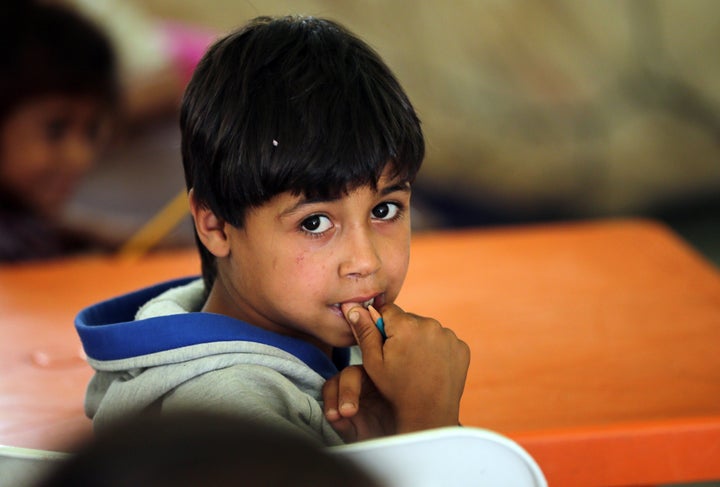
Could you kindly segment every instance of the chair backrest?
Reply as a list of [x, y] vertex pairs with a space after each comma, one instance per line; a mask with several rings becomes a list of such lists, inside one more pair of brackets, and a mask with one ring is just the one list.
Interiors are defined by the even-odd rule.
[[69, 455], [65, 453], [0, 445], [0, 487], [25, 487], [34, 485], [42, 475]]
[[472, 427], [448, 427], [414, 433], [393, 436], [330, 448], [331, 451], [349, 458], [365, 468], [387, 487], [434, 487], [446, 485], [457, 487], [482, 486], [525, 487], [547, 487], [546, 479], [534, 459], [519, 445], [511, 439], [490, 431]]

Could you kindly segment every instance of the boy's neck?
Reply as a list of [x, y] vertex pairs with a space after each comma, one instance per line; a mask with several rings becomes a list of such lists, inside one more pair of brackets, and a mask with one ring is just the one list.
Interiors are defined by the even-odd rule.
[[332, 360], [333, 356], [333, 347], [330, 345], [321, 341], [315, 337], [297, 332], [293, 333], [288, 333], [289, 329], [279, 329], [276, 327], [263, 326], [260, 319], [256, 320], [242, 312], [237, 306], [227, 305], [235, 302], [230, 299], [224, 299], [222, 295], [227, 293], [223, 288], [215, 283], [212, 288], [201, 310], [203, 312], [225, 315], [277, 334], [304, 341], [311, 344], [320, 350]]

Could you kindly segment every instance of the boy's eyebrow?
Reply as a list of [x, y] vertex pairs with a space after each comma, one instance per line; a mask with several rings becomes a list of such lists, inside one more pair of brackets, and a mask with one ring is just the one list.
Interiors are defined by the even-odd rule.
[[389, 194], [397, 191], [406, 192], [410, 192], [411, 186], [409, 182], [403, 181], [404, 182], [395, 183], [381, 189], [378, 193], [382, 196], [385, 196]]
[[[341, 197], [329, 198], [309, 198], [301, 197], [297, 202], [288, 208], [284, 209], [279, 216], [282, 217], [296, 212], [303, 207], [311, 204], [331, 202], [341, 199]], [[409, 193], [411, 190], [411, 186], [409, 182], [403, 181], [404, 182], [394, 183], [382, 188], [378, 192], [378, 194], [383, 197], [389, 194], [400, 191]]]

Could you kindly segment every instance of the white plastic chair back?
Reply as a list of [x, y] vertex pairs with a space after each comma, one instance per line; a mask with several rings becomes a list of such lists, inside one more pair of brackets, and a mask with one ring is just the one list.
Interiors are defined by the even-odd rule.
[[484, 429], [465, 427], [448, 427], [366, 441], [330, 448], [334, 452], [349, 458], [371, 473], [387, 487], [436, 487], [443, 486], [464, 487], [477, 486], [500, 487], [547, 487], [546, 479], [536, 462], [522, 447], [512, 440], [499, 434]]
[[0, 487], [28, 487], [33, 485], [50, 469], [55, 467], [59, 461], [65, 459], [68, 455], [64, 453], [0, 445]]

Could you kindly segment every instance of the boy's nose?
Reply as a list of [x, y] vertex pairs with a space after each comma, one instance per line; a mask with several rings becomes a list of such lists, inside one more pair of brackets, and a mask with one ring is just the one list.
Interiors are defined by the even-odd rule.
[[347, 236], [347, 244], [344, 253], [345, 257], [341, 263], [339, 270], [341, 277], [350, 277], [359, 278], [368, 276], [377, 272], [381, 267], [381, 260], [375, 243], [369, 230], [364, 229], [362, 230], [358, 229]]

